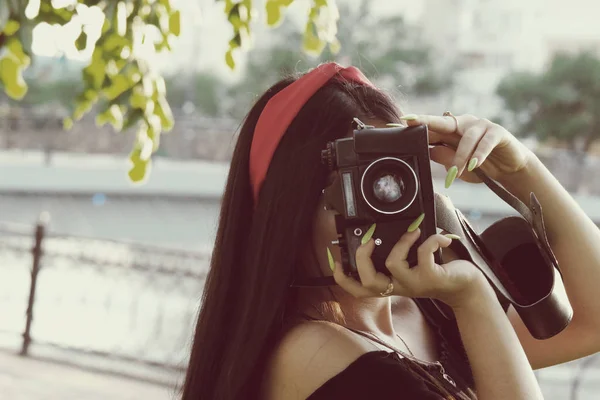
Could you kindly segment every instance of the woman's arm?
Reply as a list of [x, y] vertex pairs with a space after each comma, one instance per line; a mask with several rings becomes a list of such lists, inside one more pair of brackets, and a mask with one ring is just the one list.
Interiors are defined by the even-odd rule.
[[586, 356], [600, 351], [600, 298], [597, 287], [600, 283], [600, 232], [566, 191], [545, 167], [538, 158], [502, 126], [470, 115], [453, 116], [409, 115], [403, 117], [409, 125], [427, 124], [430, 132], [430, 143], [441, 142], [449, 146], [436, 146], [430, 150], [431, 159], [448, 168], [447, 187], [457, 175], [464, 181], [479, 182], [477, 176], [471, 171], [478, 167], [490, 177], [500, 182], [513, 194], [529, 205], [529, 192], [534, 192], [541, 203], [550, 244], [559, 262], [568, 295], [574, 309], [574, 316], [570, 326], [553, 338], [541, 341], [534, 339], [524, 325], [514, 309], [509, 309], [509, 317], [533, 368], [546, 367]]
[[489, 284], [485, 281], [476, 287], [477, 292], [459, 305], [454, 307], [454, 311], [464, 346], [469, 359], [474, 378], [478, 399], [483, 400], [508, 399], [520, 399], [527, 400], [544, 399], [541, 391], [520, 342]]
[[532, 157], [526, 168], [514, 174], [504, 177], [500, 182], [512, 193], [528, 205], [530, 192], [534, 192], [541, 204], [549, 242], [559, 263], [563, 276], [565, 288], [574, 310], [573, 320], [566, 329], [555, 337], [542, 341], [534, 339], [529, 333], [514, 309], [509, 310], [509, 317], [534, 368], [541, 368], [565, 362], [593, 354], [600, 351], [600, 297], [598, 288], [600, 284], [600, 231], [537, 157]]

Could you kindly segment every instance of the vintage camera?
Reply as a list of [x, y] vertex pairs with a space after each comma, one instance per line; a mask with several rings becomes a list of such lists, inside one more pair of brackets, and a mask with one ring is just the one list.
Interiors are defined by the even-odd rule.
[[[322, 153], [322, 160], [337, 176], [331, 185], [324, 189], [325, 208], [336, 211], [335, 222], [339, 238], [332, 243], [340, 246], [345, 274], [358, 278], [355, 255], [363, 236], [373, 223], [378, 224], [373, 236], [376, 246], [372, 258], [376, 270], [389, 276], [385, 262], [391, 250], [413, 221], [424, 212], [425, 218], [420, 226], [421, 236], [408, 255], [409, 264], [413, 266], [417, 264], [416, 249], [426, 238], [436, 233], [435, 205], [429, 154], [428, 131], [426, 126], [379, 128], [368, 126], [355, 119], [358, 126], [350, 137], [339, 139], [328, 143]], [[440, 263], [440, 251], [435, 256], [436, 262]]]

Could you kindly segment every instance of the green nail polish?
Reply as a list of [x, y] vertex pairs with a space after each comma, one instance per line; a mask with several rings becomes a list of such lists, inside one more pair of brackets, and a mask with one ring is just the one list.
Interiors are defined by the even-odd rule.
[[460, 240], [461, 238], [461, 237], [455, 234], [445, 234], [444, 236], [451, 239]]
[[386, 125], [386, 126], [391, 127], [405, 127], [405, 125], [398, 123], [389, 123], [387, 124]]
[[371, 239], [376, 228], [376, 224], [375, 223], [370, 226], [370, 227], [361, 240], [361, 244], [363, 245], [365, 244]]
[[478, 159], [475, 157], [471, 159], [468, 165], [467, 171], [473, 171], [477, 165], [478, 163]]
[[458, 172], [458, 170], [457, 166], [452, 166], [448, 171], [445, 181], [445, 188], [449, 188], [454, 181], [457, 176]]
[[415, 114], [408, 114], [401, 117], [400, 118], [401, 120], [405, 120], [410, 121], [419, 119], [417, 118], [419, 117]]
[[335, 263], [331, 252], [329, 248], [327, 248], [327, 254], [328, 258], [329, 266], [332, 272], [334, 272], [335, 267]]
[[407, 230], [407, 232], [414, 232], [420, 225], [423, 222], [425, 215], [423, 212], [420, 216], [411, 223]]

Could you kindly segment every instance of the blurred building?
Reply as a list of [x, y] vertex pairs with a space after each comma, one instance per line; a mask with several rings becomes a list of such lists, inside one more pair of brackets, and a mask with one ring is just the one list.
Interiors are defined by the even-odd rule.
[[[586, 0], [576, 0], [569, 2], [530, 0], [423, 0], [425, 4], [422, 18], [425, 40], [433, 46], [443, 67], [456, 69], [456, 84], [454, 90], [444, 98], [430, 99], [423, 103], [419, 102], [414, 106], [437, 110], [451, 109], [456, 113], [468, 113], [494, 118], [502, 111], [502, 104], [495, 94], [498, 84], [504, 76], [512, 71], [519, 70], [537, 71], [542, 69], [556, 52], [574, 52], [586, 49], [600, 52], [600, 26], [589, 19], [598, 14], [600, 7], [597, 2]], [[571, 20], [564, 17], [566, 13], [576, 13], [578, 17]]]
[[[97, 127], [92, 113], [76, 123], [69, 132], [64, 130], [62, 120], [66, 115], [62, 109], [50, 106], [22, 107], [3, 107], [0, 103], [0, 150], [43, 150], [49, 158], [56, 152], [68, 152], [84, 154], [119, 154], [123, 160], [131, 150], [136, 136], [131, 132], [115, 132], [111, 126]], [[161, 135], [161, 148], [156, 152], [156, 157], [167, 157], [175, 159], [202, 159], [216, 161], [225, 161], [229, 160], [235, 141], [236, 121], [175, 114], [176, 124], [172, 130]]]
[[425, 12], [423, 16], [423, 23], [426, 39], [434, 48], [442, 64], [456, 71], [456, 82], [453, 92], [439, 102], [446, 102], [443, 106], [457, 113], [470, 113], [491, 118], [501, 109], [501, 104], [494, 94], [499, 81], [511, 70], [539, 68], [544, 61], [544, 49], [540, 46], [542, 34], [543, 2], [536, 0], [524, 2], [517, 0], [425, 0]]

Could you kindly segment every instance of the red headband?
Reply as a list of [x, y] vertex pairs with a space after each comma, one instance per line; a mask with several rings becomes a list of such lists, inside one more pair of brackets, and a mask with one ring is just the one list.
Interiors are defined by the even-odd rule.
[[368, 86], [374, 86], [356, 67], [344, 68], [336, 63], [325, 63], [307, 73], [271, 98], [262, 112], [256, 125], [250, 152], [250, 177], [255, 204], [258, 199], [258, 195], [274, 153], [281, 139], [289, 126], [300, 110], [311, 97], [334, 76], [338, 75], [337, 79], [342, 79]]

